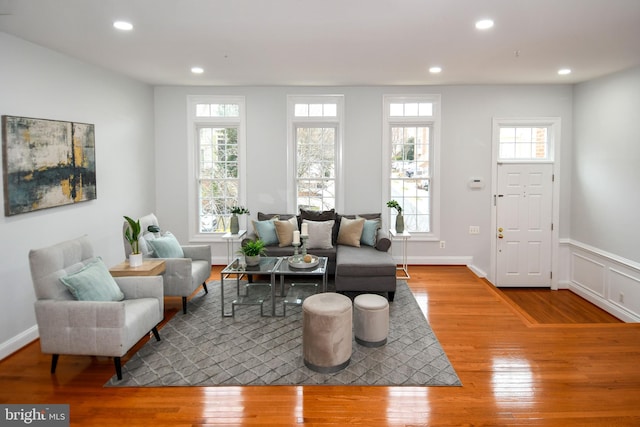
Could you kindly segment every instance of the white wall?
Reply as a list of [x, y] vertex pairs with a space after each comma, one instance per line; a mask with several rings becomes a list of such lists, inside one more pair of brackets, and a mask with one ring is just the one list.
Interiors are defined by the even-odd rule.
[[640, 263], [640, 228], [636, 224], [640, 210], [640, 167], [640, 67], [575, 86], [575, 138], [573, 154], [575, 166], [572, 181], [571, 205], [574, 213], [571, 223], [571, 238], [600, 249]]
[[28, 251], [88, 233], [97, 253], [111, 266], [124, 258], [121, 233], [122, 215], [139, 216], [154, 210], [153, 91], [150, 87], [0, 32], [0, 114], [90, 123], [95, 124], [97, 200], [8, 217], [0, 216], [0, 339], [0, 359], [37, 337], [33, 304], [35, 299], [28, 264]]
[[[446, 241], [446, 248], [441, 250], [436, 242], [409, 241], [409, 263], [465, 263], [468, 259], [478, 272], [490, 272], [491, 206], [491, 146], [492, 117], [515, 117], [554, 116], [562, 119], [562, 165], [561, 212], [560, 237], [568, 237], [569, 210], [570, 154], [572, 135], [572, 87], [567, 85], [547, 86], [495, 86], [352, 87], [155, 87], [156, 139], [158, 180], [157, 213], [165, 228], [173, 231], [182, 240], [188, 239], [186, 195], [187, 181], [186, 96], [202, 94], [241, 95], [246, 97], [247, 113], [248, 191], [247, 204], [254, 219], [258, 211], [281, 212], [286, 209], [286, 96], [290, 94], [345, 94], [345, 130], [344, 153], [345, 175], [345, 206], [341, 213], [379, 212], [385, 209], [386, 196], [381, 194], [382, 134], [382, 95], [388, 94], [426, 93], [442, 95], [441, 204], [442, 214], [440, 239]], [[485, 178], [486, 184], [482, 191], [470, 191], [466, 184], [471, 176]], [[226, 245], [219, 243], [213, 245], [214, 262], [222, 263], [226, 258]], [[469, 225], [480, 225], [481, 235], [468, 235]]]
[[575, 89], [574, 110], [575, 136], [573, 150], [573, 170], [572, 177], [570, 238], [564, 244], [567, 287], [625, 321], [640, 321], [640, 228], [635, 225], [640, 211], [640, 111], [640, 67], [577, 85]]

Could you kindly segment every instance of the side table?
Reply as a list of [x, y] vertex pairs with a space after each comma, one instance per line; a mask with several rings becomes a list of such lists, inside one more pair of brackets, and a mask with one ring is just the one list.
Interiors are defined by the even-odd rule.
[[234, 243], [241, 243], [243, 239], [247, 232], [247, 230], [239, 230], [238, 234], [233, 234], [229, 232], [225, 233], [222, 237], [223, 240], [226, 240], [227, 244], [227, 265], [230, 264], [233, 259], [234, 251]]
[[402, 253], [402, 265], [397, 267], [396, 270], [402, 272], [403, 276], [397, 276], [398, 279], [411, 279], [408, 271], [407, 256], [407, 244], [408, 240], [411, 236], [410, 233], [405, 230], [403, 233], [397, 233], [395, 229], [389, 229], [390, 237], [391, 235], [392, 240], [398, 240], [402, 241], [401, 249]]
[[130, 267], [130, 266], [128, 261], [124, 261], [110, 268], [109, 271], [113, 277], [134, 276], [151, 276], [163, 274], [166, 268], [166, 262], [162, 259], [143, 259], [143, 264], [137, 267]]

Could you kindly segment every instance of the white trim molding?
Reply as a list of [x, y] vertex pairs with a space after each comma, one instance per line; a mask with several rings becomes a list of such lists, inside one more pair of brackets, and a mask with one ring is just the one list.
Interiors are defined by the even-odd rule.
[[37, 325], [35, 325], [30, 328], [19, 334], [0, 344], [0, 360], [2, 360], [20, 349], [24, 347], [33, 341], [39, 338], [39, 333]]
[[611, 314], [626, 322], [640, 322], [640, 264], [577, 241], [564, 238], [561, 242], [561, 275], [559, 282], [562, 288], [567, 288]]

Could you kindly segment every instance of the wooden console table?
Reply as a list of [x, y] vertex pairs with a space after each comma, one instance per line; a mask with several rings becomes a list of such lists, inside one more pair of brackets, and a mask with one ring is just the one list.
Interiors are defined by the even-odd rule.
[[116, 265], [109, 269], [110, 272], [113, 277], [134, 276], [152, 276], [161, 274], [165, 271], [166, 267], [165, 261], [161, 259], [154, 260], [152, 259], [145, 259], [142, 265], [137, 267], [130, 267], [129, 263], [128, 261], [124, 261]]

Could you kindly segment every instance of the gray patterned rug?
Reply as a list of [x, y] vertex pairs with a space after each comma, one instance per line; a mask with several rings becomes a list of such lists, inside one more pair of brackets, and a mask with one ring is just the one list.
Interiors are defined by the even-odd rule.
[[[399, 281], [394, 303], [390, 303], [390, 330], [387, 344], [377, 348], [364, 347], [354, 342], [351, 361], [345, 369], [336, 373], [324, 374], [311, 371], [304, 365], [302, 356], [301, 311], [299, 306], [287, 307], [286, 317], [261, 317], [258, 306], [238, 306], [234, 318], [221, 318], [219, 282], [210, 282], [207, 296], [202, 292], [193, 298], [189, 304], [187, 316], [179, 312], [160, 330], [161, 342], [151, 339], [123, 366], [123, 379], [119, 382], [114, 375], [104, 386], [136, 387], [153, 386], [289, 385], [368, 385], [391, 386], [461, 386], [460, 381], [405, 281]], [[233, 300], [234, 286], [225, 286], [225, 292], [229, 291], [227, 302]]]

